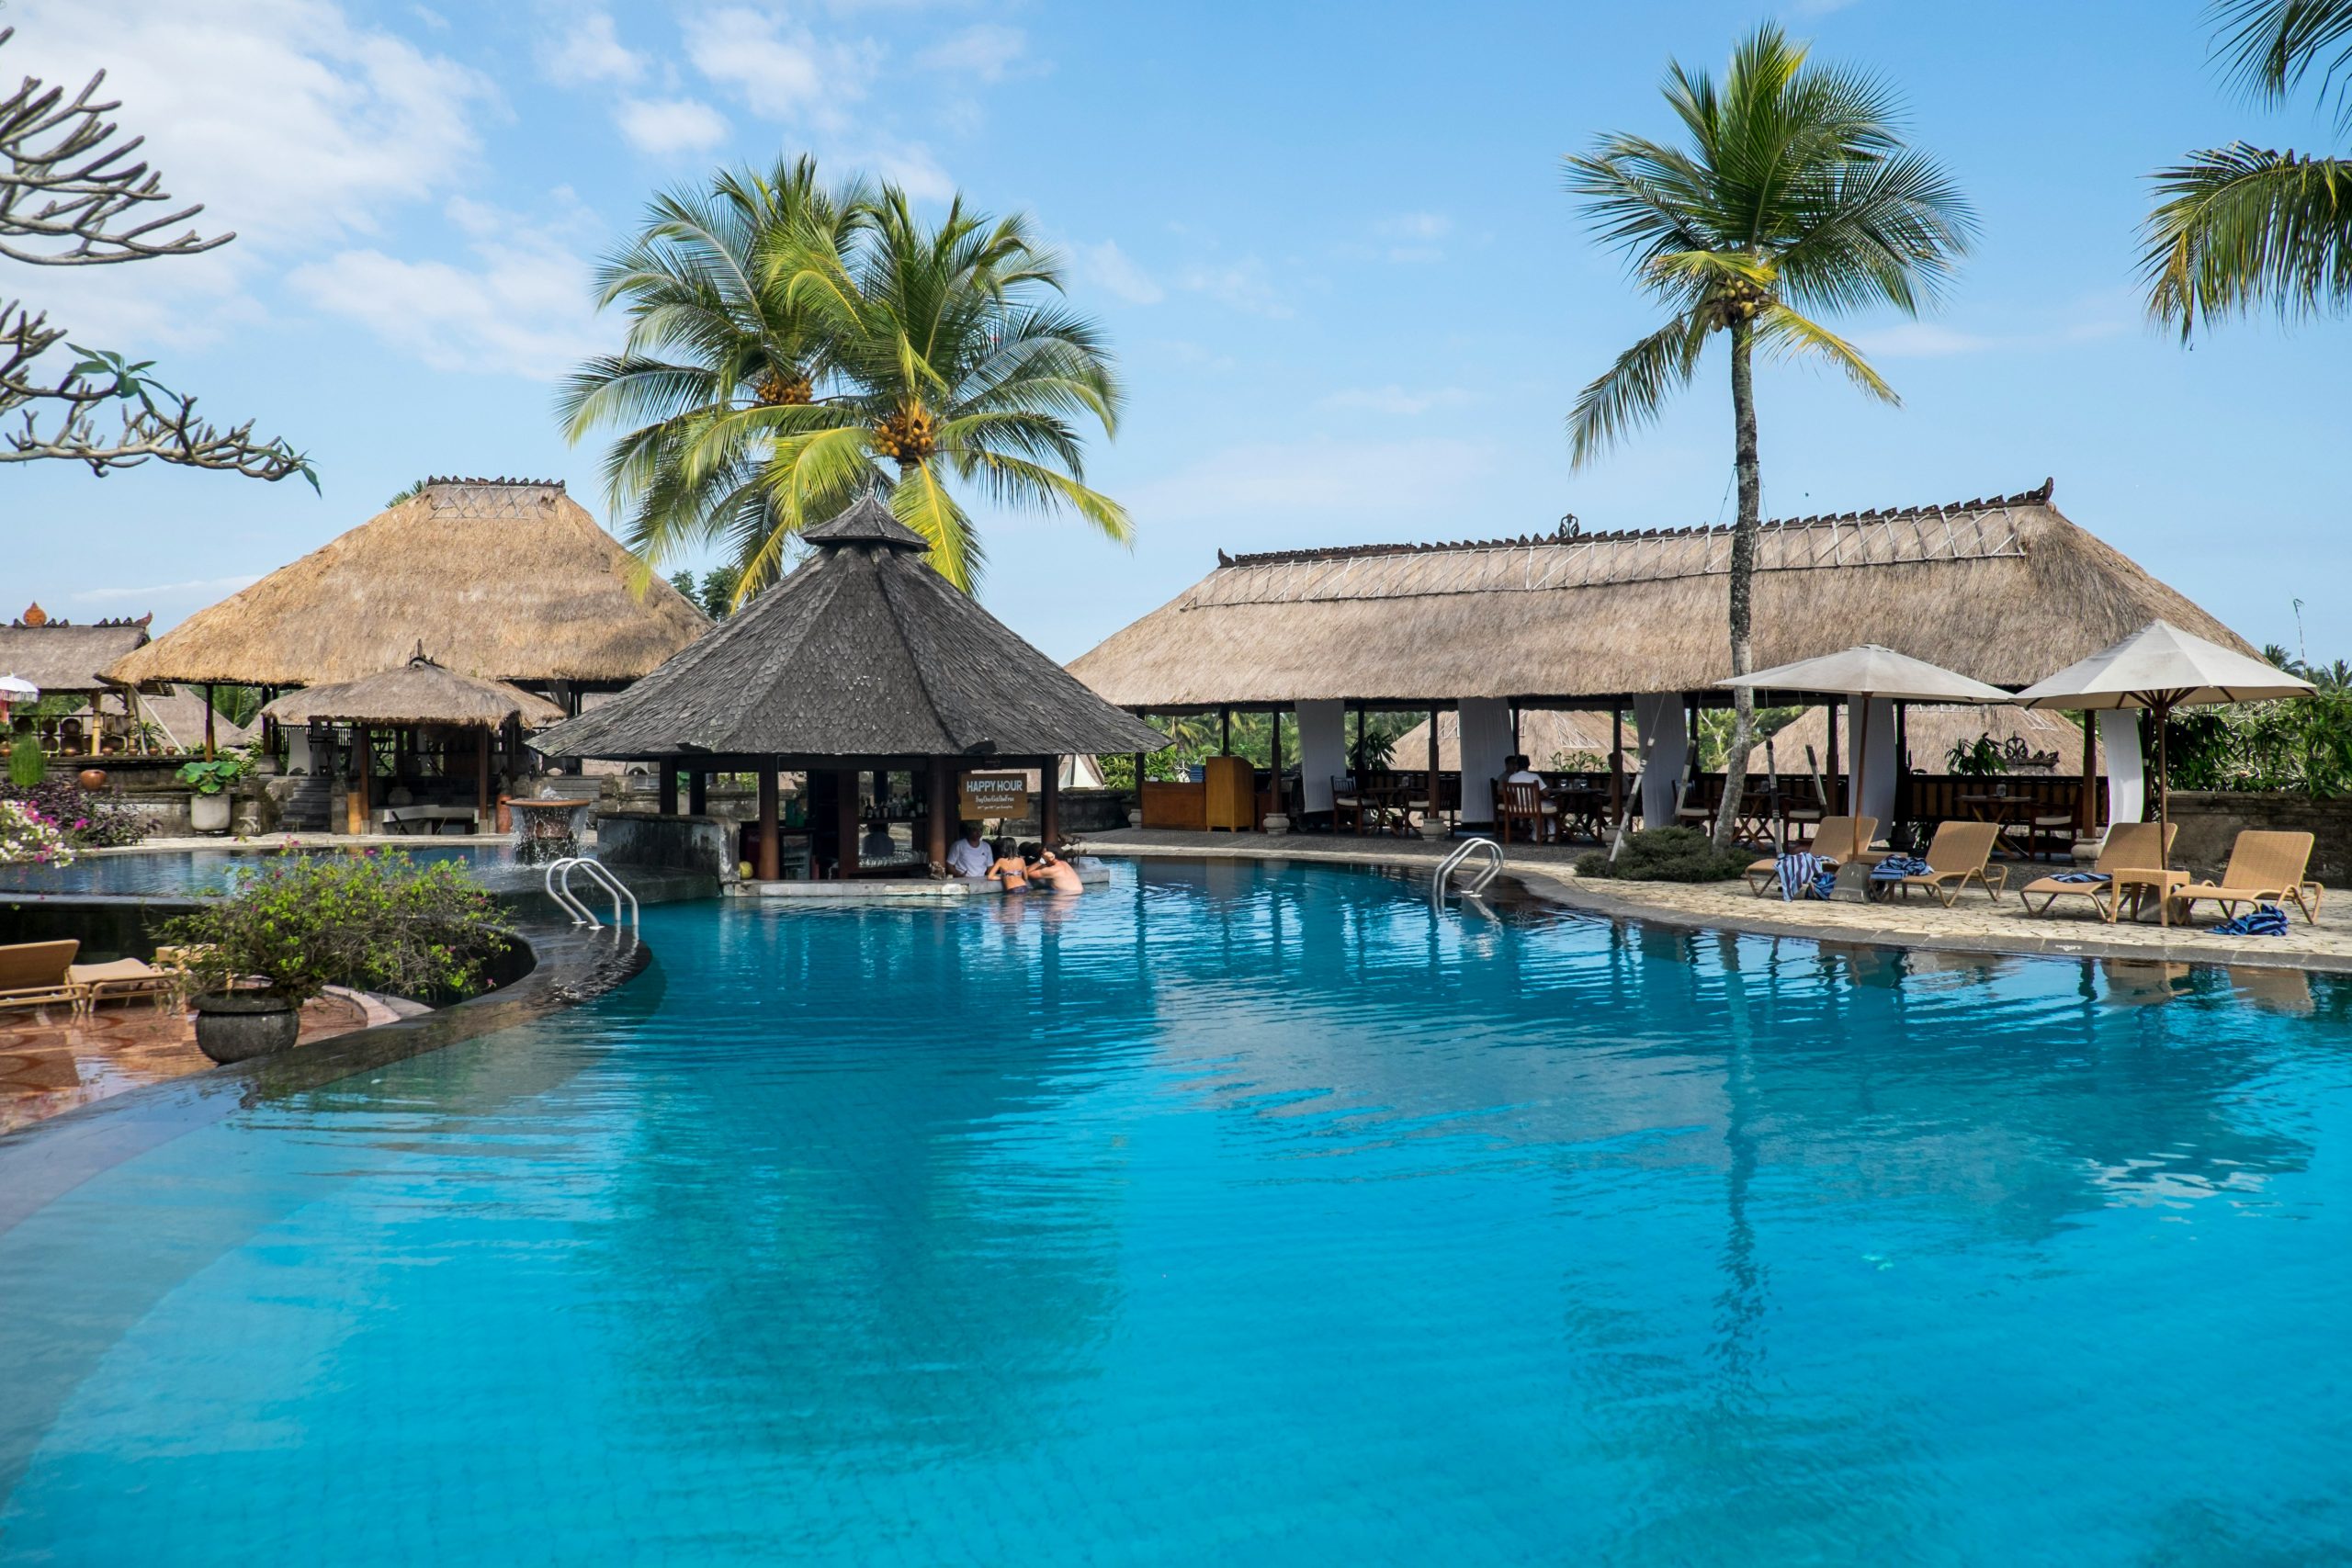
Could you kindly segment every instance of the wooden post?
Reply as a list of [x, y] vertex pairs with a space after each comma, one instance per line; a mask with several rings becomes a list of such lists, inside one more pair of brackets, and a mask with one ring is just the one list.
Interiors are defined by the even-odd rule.
[[1623, 707], [1612, 707], [1612, 734], [1610, 759], [1610, 818], [1612, 825], [1621, 818], [1623, 806], [1623, 764], [1624, 738]]
[[696, 768], [688, 774], [688, 795], [687, 807], [690, 814], [696, 816], [707, 815], [707, 787], [708, 773]]
[[859, 813], [862, 773], [852, 771], [839, 773], [836, 787], [836, 828], [839, 840], [838, 856], [839, 875], [845, 879], [854, 874], [858, 868], [858, 852], [861, 824]]
[[485, 726], [477, 732], [477, 832], [481, 831], [492, 809], [491, 771], [491, 755], [495, 730], [492, 727]]
[[762, 765], [757, 772], [759, 840], [755, 875], [757, 881], [771, 882], [781, 880], [779, 792], [781, 777], [772, 758]]
[[673, 762], [664, 760], [659, 763], [657, 808], [662, 816], [674, 816], [678, 814], [678, 772]]
[[[216, 759], [214, 685], [209, 682], [205, 685], [204, 745], [206, 761], [212, 761]], [[93, 704], [94, 735], [95, 733], [96, 707]], [[95, 742], [91, 750], [96, 750]]]
[[1895, 726], [1895, 793], [1894, 796], [1894, 812], [1897, 821], [1912, 819], [1912, 813], [1908, 810], [1910, 787], [1907, 728], [1907, 703], [1898, 700], [1893, 705]]
[[1280, 708], [1270, 710], [1270, 792], [1273, 798], [1272, 813], [1287, 816], [1290, 810], [1284, 785], [1284, 770], [1285, 761], [1283, 743], [1283, 715]]
[[1220, 741], [1220, 755], [1230, 755], [1232, 749], [1232, 728], [1231, 725], [1232, 712], [1230, 706], [1221, 706], [1219, 710], [1221, 737]]
[[2082, 791], [2078, 813], [2080, 830], [2086, 836], [2095, 835], [2098, 829], [2096, 719], [2093, 711], [2084, 710], [2080, 715], [2083, 729], [2082, 769]]
[[1512, 750], [1514, 753], [1521, 752], [1521, 710], [1515, 702], [1510, 707]]
[[955, 816], [956, 801], [945, 760], [935, 756], [926, 760], [929, 819], [927, 858], [932, 865], [944, 868], [951, 843], [961, 837], [961, 823]]
[[1359, 701], [1355, 705], [1355, 742], [1352, 753], [1352, 773], [1360, 787], [1365, 765], [1365, 711], [1363, 703]]
[[1839, 703], [1833, 699], [1826, 704], [1827, 766], [1825, 813], [1831, 815], [1845, 814], [1845, 774], [1840, 763], [1839, 742]]
[[1058, 806], [1060, 757], [1048, 756], [1041, 772], [1040, 829], [1042, 843], [1050, 849], [1060, 841], [1060, 831]]
[[[355, 774], [351, 795], [354, 804], [354, 834], [365, 834], [372, 825], [372, 736], [368, 726], [354, 725]], [[210, 711], [208, 704], [208, 728]]]

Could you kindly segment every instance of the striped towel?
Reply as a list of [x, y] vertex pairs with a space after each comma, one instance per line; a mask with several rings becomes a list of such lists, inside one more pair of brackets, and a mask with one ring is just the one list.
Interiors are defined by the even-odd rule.
[[2080, 871], [2054, 874], [2050, 880], [2057, 883], [2074, 885], [2104, 885], [2112, 881], [2111, 874]]
[[1776, 864], [1783, 901], [1791, 901], [1802, 894], [1823, 899], [1828, 898], [1835, 885], [1836, 861], [1824, 859], [1808, 852], [1792, 852], [1779, 856]]
[[1913, 875], [1931, 875], [1934, 870], [1928, 862], [1918, 857], [1898, 853], [1887, 856], [1872, 868], [1871, 874], [1873, 881], [1892, 881]]
[[2286, 936], [2288, 930], [2287, 919], [2280, 906], [2266, 902], [2258, 905], [2247, 912], [2227, 919], [2213, 929], [2213, 934], [2230, 936]]

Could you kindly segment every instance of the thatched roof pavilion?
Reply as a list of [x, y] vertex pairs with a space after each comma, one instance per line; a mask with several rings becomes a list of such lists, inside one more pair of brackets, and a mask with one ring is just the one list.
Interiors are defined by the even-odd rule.
[[[1484, 697], [1546, 706], [1603, 705], [1640, 694], [1701, 693], [1727, 703], [1713, 684], [1729, 673], [1724, 631], [1730, 527], [1696, 527], [1429, 544], [1369, 545], [1227, 557], [1203, 581], [1072, 662], [1071, 671], [1111, 701], [1134, 710], [1168, 713], [1334, 699], [1419, 708]], [[2018, 689], [2158, 618], [2236, 649], [2247, 646], [2211, 615], [2058, 512], [2048, 482], [2036, 491], [1988, 500], [1766, 522], [1761, 535], [1755, 605], [1757, 667], [1769, 667], [1874, 641], [1996, 685]]]
[[447, 669], [420, 652], [401, 667], [352, 681], [300, 689], [268, 703], [262, 712], [283, 725], [321, 721], [397, 726], [438, 726], [497, 728], [513, 720], [536, 728], [560, 721], [565, 714], [556, 704], [506, 683], [475, 679]]
[[51, 618], [36, 603], [20, 617], [0, 627], [0, 674], [13, 674], [34, 682], [45, 694], [93, 694], [115, 690], [117, 685], [106, 673], [112, 665], [148, 643], [151, 616], [79, 624]]
[[404, 665], [418, 637], [430, 637], [443, 664], [459, 674], [543, 688], [613, 689], [640, 677], [707, 630], [707, 618], [667, 583], [653, 577], [555, 481], [434, 479], [415, 495], [187, 620], [115, 663], [108, 672], [115, 681], [310, 686], [357, 680]]
[[[870, 495], [833, 519], [801, 535], [815, 551], [794, 573], [619, 695], [533, 739], [533, 748], [550, 757], [661, 761], [697, 773], [755, 771], [763, 783], [763, 854], [775, 844], [774, 781], [778, 770], [809, 771], [815, 779], [874, 771], [929, 772], [933, 860], [945, 857], [944, 784], [953, 769], [1043, 769], [1044, 820], [1049, 835], [1059, 756], [1158, 750], [1166, 739], [1102, 699], [940, 576], [923, 558], [929, 545]], [[842, 811], [854, 810], [854, 786], [842, 785]], [[854, 843], [840, 859], [854, 870]]]

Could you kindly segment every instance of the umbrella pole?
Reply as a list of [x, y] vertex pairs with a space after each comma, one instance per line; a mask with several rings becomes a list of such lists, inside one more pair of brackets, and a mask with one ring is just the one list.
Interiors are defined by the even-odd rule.
[[1871, 699], [1870, 694], [1860, 694], [1860, 711], [1855, 721], [1856, 739], [1852, 770], [1853, 786], [1853, 798], [1849, 804], [1849, 814], [1858, 818], [1864, 812]]
[[[2169, 869], [2169, 831], [2168, 821], [2169, 799], [2165, 737], [2165, 721], [2171, 705], [2159, 699], [2154, 709], [2157, 729], [2157, 765], [2155, 781], [2159, 806], [2159, 861], [2163, 868]], [[2169, 930], [2169, 887], [2163, 886], [2160, 876], [2160, 928]]]

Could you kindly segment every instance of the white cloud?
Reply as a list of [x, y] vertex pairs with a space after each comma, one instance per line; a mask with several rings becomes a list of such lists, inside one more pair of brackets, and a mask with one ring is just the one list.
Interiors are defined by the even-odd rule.
[[108, 587], [80, 591], [68, 596], [76, 603], [141, 602], [200, 594], [209, 599], [235, 592], [259, 581], [261, 574], [255, 573], [138, 587]]
[[1197, 265], [1187, 269], [1178, 279], [1180, 288], [1199, 293], [1242, 312], [1272, 319], [1286, 319], [1294, 313], [1275, 290], [1263, 263], [1254, 256], [1238, 262], [1216, 265]]
[[1028, 41], [1021, 29], [998, 24], [978, 24], [959, 31], [921, 51], [914, 59], [919, 67], [992, 84], [1003, 81], [1026, 61]]
[[808, 28], [745, 6], [735, 5], [688, 18], [684, 30], [686, 57], [708, 80], [732, 90], [751, 111], [770, 118], [837, 131], [851, 124], [846, 107], [863, 99], [884, 53], [878, 44], [865, 39], [836, 42], [820, 39]]
[[1098, 244], [1077, 246], [1075, 253], [1082, 278], [1120, 299], [1135, 304], [1155, 304], [1165, 298], [1165, 290], [1114, 242], [1105, 241]]
[[1336, 515], [1355, 519], [1427, 514], [1460, 505], [1461, 495], [1501, 467], [1501, 453], [1493, 446], [1453, 439], [1425, 438], [1393, 442], [1359, 442], [1324, 439], [1291, 444], [1250, 444], [1227, 448], [1181, 472], [1124, 491], [1132, 511], [1142, 520], [1214, 518], [1248, 524], [1253, 514], [1291, 516]]
[[1437, 408], [1459, 406], [1473, 400], [1473, 394], [1466, 389], [1449, 387], [1409, 391], [1400, 386], [1392, 384], [1376, 388], [1346, 389], [1331, 393], [1319, 400], [1319, 406], [1335, 410], [1351, 410], [1412, 417]]
[[1442, 238], [1453, 231], [1453, 220], [1442, 214], [1422, 211], [1396, 215], [1375, 223], [1374, 231], [1386, 238], [1408, 240], [1432, 241]]
[[2108, 291], [2077, 300], [2060, 319], [2044, 325], [1995, 333], [1970, 332], [1925, 321], [1907, 321], [1852, 335], [1853, 344], [1867, 356], [1892, 359], [1938, 358], [1992, 352], [2037, 352], [2109, 338], [2133, 330], [2139, 321], [2137, 299], [2126, 292]]
[[1967, 333], [1929, 322], [1910, 321], [1855, 335], [1851, 340], [1866, 357], [1902, 358], [1944, 357], [1988, 351], [2008, 346], [2008, 341], [2000, 337]]
[[692, 98], [662, 99], [624, 98], [615, 118], [624, 137], [638, 151], [657, 156], [707, 150], [722, 143], [729, 131], [727, 119], [707, 103]]
[[867, 169], [918, 200], [945, 201], [956, 193], [955, 182], [924, 143], [885, 143], [862, 149], [854, 147], [831, 161], [855, 168]]
[[634, 84], [645, 71], [645, 59], [621, 43], [612, 17], [601, 11], [590, 11], [567, 20], [561, 36], [547, 40], [543, 57], [546, 74], [558, 85], [576, 87], [600, 83]]
[[346, 250], [288, 273], [288, 287], [314, 307], [364, 325], [388, 345], [438, 369], [509, 374], [534, 379], [553, 379], [604, 345], [594, 328], [588, 266], [549, 232], [577, 226], [577, 213], [546, 222], [460, 198], [448, 204], [452, 225], [468, 234], [476, 265], [465, 266], [440, 260], [410, 261], [372, 249]]

